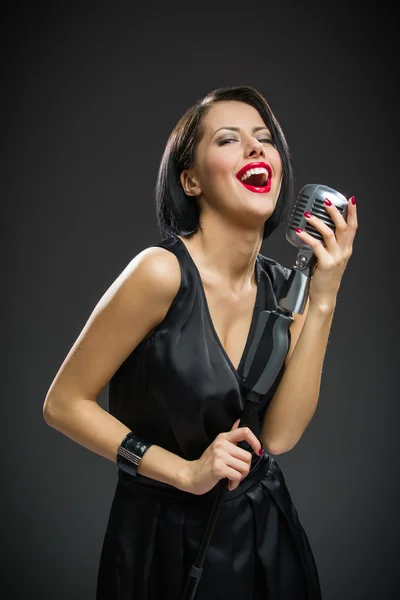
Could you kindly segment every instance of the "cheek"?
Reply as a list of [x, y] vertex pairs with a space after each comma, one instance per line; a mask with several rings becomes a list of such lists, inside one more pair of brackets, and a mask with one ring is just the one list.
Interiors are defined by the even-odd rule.
[[226, 176], [227, 174], [231, 174], [234, 167], [232, 164], [232, 161], [220, 155], [218, 155], [213, 157], [211, 156], [205, 165], [204, 173], [202, 174], [206, 176], [205, 180], [210, 182], [212, 181], [217, 183], [221, 176]]
[[269, 157], [274, 168], [275, 174], [280, 177], [282, 173], [282, 162], [281, 157], [279, 153], [276, 149], [271, 149], [271, 153], [269, 153]]
[[223, 174], [227, 172], [227, 171], [231, 172], [233, 167], [232, 162], [232, 158], [231, 160], [228, 156], [224, 156], [222, 153], [215, 156], [211, 159], [209, 167], [213, 171], [217, 174]]

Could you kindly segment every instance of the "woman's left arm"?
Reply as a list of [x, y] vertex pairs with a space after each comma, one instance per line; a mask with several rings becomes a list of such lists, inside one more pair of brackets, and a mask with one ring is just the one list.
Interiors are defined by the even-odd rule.
[[354, 239], [358, 226], [356, 206], [354, 196], [348, 203], [347, 223], [335, 205], [324, 205], [335, 225], [335, 232], [316, 216], [306, 217], [307, 221], [321, 233], [326, 246], [304, 231], [298, 234], [301, 239], [312, 248], [317, 260], [313, 276], [310, 281], [309, 294], [304, 315], [295, 319], [291, 329], [291, 346], [288, 353], [285, 372], [264, 416], [260, 438], [265, 448], [272, 454], [279, 454], [289, 451], [297, 444], [313, 416], [317, 407], [324, 359], [338, 293], [345, 268], [352, 253]]

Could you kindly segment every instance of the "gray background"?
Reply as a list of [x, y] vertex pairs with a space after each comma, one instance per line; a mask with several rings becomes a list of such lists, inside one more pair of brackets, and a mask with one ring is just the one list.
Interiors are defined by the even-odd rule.
[[[161, 238], [156, 226], [153, 192], [157, 169], [169, 134], [187, 107], [216, 87], [243, 84], [256, 87], [266, 96], [287, 137], [292, 152], [297, 190], [307, 183], [324, 183], [357, 200], [359, 225], [353, 253], [343, 278], [325, 360], [319, 404], [312, 422], [293, 451], [277, 457], [319, 567], [324, 600], [394, 599], [398, 585], [398, 395], [394, 374], [398, 329], [394, 285], [398, 265], [397, 232], [399, 200], [395, 183], [395, 141], [398, 137], [395, 86], [396, 67], [393, 17], [388, 7], [353, 9], [350, 4], [267, 2], [250, 4], [214, 3], [213, 8], [197, 3], [134, 6], [131, 2], [65, 4], [8, 2], [3, 17], [3, 224], [2, 228], [4, 351], [1, 403], [2, 419], [2, 597], [15, 600], [33, 596], [43, 600], [94, 599], [97, 566], [116, 479], [116, 465], [80, 446], [45, 424], [41, 413], [45, 395], [59, 367], [102, 294], [135, 254]], [[260, 251], [291, 267], [296, 253], [280, 228]], [[108, 408], [106, 388], [98, 400]]]

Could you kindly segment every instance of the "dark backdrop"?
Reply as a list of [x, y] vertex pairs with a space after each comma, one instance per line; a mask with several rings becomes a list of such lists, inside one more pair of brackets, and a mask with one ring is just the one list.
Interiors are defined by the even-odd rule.
[[[398, 139], [394, 16], [383, 3], [354, 9], [350, 4], [283, 2], [241, 3], [166, 3], [161, 9], [150, 3], [7, 3], [3, 13], [3, 226], [4, 374], [2, 378], [2, 567], [4, 599], [38, 598], [45, 600], [94, 599], [98, 561], [116, 479], [116, 465], [82, 447], [46, 425], [41, 414], [45, 395], [60, 365], [102, 294], [136, 253], [160, 239], [155, 220], [153, 192], [158, 165], [169, 134], [184, 110], [215, 87], [246, 84], [258, 88], [267, 98], [286, 135], [292, 151], [297, 190], [307, 183], [324, 183], [357, 199], [359, 226], [353, 253], [343, 278], [324, 365], [319, 403], [315, 416], [295, 449], [277, 458], [311, 544], [319, 568], [324, 600], [393, 599], [398, 587], [398, 395], [394, 372], [398, 341], [395, 284], [398, 266], [396, 237], [399, 211], [396, 180], [395, 145]], [[296, 254], [281, 228], [263, 245], [262, 252], [291, 267]], [[98, 400], [108, 409], [106, 388]]]

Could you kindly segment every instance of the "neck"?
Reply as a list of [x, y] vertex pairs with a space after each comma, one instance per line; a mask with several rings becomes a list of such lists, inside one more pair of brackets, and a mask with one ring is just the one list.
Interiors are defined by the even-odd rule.
[[183, 239], [200, 270], [212, 278], [220, 281], [225, 287], [229, 287], [233, 292], [239, 294], [246, 291], [256, 285], [255, 270], [256, 260], [261, 247], [263, 230], [251, 231], [227, 226], [226, 221], [222, 224], [214, 222], [202, 223], [202, 231], [198, 231], [191, 237]]

